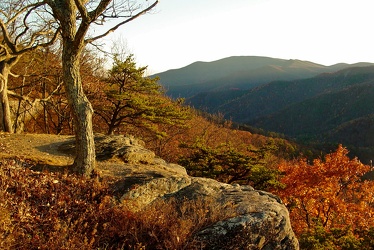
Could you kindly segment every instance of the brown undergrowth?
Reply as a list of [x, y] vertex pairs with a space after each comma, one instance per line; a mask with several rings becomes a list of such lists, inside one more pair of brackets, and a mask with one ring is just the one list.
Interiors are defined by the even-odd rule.
[[45, 171], [41, 172], [32, 170], [32, 164], [18, 159], [1, 159], [0, 164], [0, 249], [199, 249], [201, 244], [194, 239], [194, 233], [207, 226], [221, 219], [231, 217], [235, 211], [226, 208], [223, 210], [215, 201], [191, 200], [178, 201], [173, 199], [167, 201], [159, 200], [139, 211], [135, 212], [127, 208], [125, 203], [121, 203], [115, 199], [107, 183], [96, 179], [90, 179], [65, 173]]

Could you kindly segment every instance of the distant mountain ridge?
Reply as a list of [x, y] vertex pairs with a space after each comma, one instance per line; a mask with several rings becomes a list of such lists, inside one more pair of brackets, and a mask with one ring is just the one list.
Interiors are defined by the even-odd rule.
[[[214, 112], [222, 112], [234, 120], [238, 122], [248, 123], [261, 117], [267, 116], [279, 111], [291, 105], [301, 103], [309, 99], [318, 97], [322, 95], [326, 95], [363, 84], [370, 84], [374, 79], [374, 65], [367, 67], [358, 67], [345, 69], [334, 73], [326, 73], [310, 78], [287, 81], [275, 81], [259, 86], [248, 91], [237, 98], [215, 108]], [[239, 112], [238, 106], [241, 107]]]
[[[251, 118], [248, 115], [243, 123], [269, 131], [273, 131], [284, 134], [303, 142], [317, 144], [342, 144], [348, 147], [353, 156], [358, 156], [361, 161], [368, 164], [374, 157], [374, 66], [369, 67], [351, 68], [339, 71], [329, 75], [323, 75], [306, 80], [296, 81], [299, 89], [304, 88], [303, 92], [306, 95], [296, 94], [297, 91], [290, 89], [281, 91], [285, 96], [278, 95], [271, 100], [277, 105], [272, 105], [272, 110], [268, 107], [268, 112]], [[287, 102], [285, 102], [280, 99], [300, 95], [300, 98], [295, 98]], [[251, 105], [248, 103], [242, 103], [238, 102], [244, 110]], [[321, 88], [313, 94], [310, 93], [319, 86]], [[275, 82], [263, 88], [271, 88]], [[284, 84], [291, 86], [292, 82], [285, 82]], [[324, 88], [320, 86], [328, 83], [330, 84]], [[256, 97], [255, 90], [251, 94]], [[233, 102], [231, 108], [236, 106]]]
[[361, 159], [365, 161], [374, 158], [374, 63], [363, 63], [349, 64], [341, 63], [330, 66], [326, 66], [306, 61], [277, 59], [265, 57], [230, 57], [209, 63], [197, 62], [177, 70], [167, 71], [159, 74], [162, 83], [172, 97], [185, 97], [187, 103], [199, 109], [212, 113], [221, 113], [228, 119], [241, 124], [245, 124], [268, 131], [276, 132], [306, 142], [333, 143], [342, 143]]
[[[265, 83], [276, 80], [291, 80], [311, 77], [321, 73], [332, 72], [349, 67], [356, 66], [367, 66], [372, 64], [362, 63], [355, 65], [343, 64], [343, 63], [330, 66], [326, 66], [307, 61], [281, 59], [268, 57], [250, 56], [234, 56], [211, 62], [196, 62], [182, 68], [170, 70], [154, 75], [160, 77], [161, 83], [166, 89], [168, 95], [175, 98], [179, 97], [190, 98], [195, 95], [202, 92], [211, 92], [231, 90], [247, 90]], [[192, 100], [190, 104], [194, 105]]]
[[[357, 68], [352, 68], [339, 71], [333, 74], [323, 75], [309, 79], [297, 81], [283, 82], [288, 87], [278, 92], [284, 95], [275, 97], [271, 100], [277, 104], [270, 112], [264, 113], [256, 117], [246, 116], [244, 123], [249, 123], [254, 126], [263, 128], [271, 131], [275, 131], [296, 137], [305, 136], [314, 136], [317, 134], [326, 138], [327, 134], [335, 133], [334, 130], [357, 119], [362, 119], [374, 114], [374, 66], [369, 67]], [[264, 87], [265, 92], [269, 91], [275, 85], [279, 85], [276, 81]], [[240, 105], [247, 107], [252, 106], [251, 104], [241, 102]], [[250, 95], [257, 95], [259, 91], [253, 91]], [[285, 98], [291, 98], [286, 103], [283, 99]]]

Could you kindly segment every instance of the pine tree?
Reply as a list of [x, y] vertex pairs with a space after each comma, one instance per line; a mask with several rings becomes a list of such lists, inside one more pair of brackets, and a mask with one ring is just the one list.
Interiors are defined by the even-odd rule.
[[159, 129], [158, 124], [182, 125], [188, 117], [187, 109], [181, 106], [181, 100], [173, 101], [165, 96], [161, 86], [158, 82], [158, 78], [144, 77], [147, 67], [137, 67], [133, 55], [129, 55], [123, 62], [116, 56], [112, 68], [109, 72], [109, 76], [102, 87], [101, 98], [96, 95], [95, 110], [96, 114], [103, 120], [107, 127], [107, 134], [114, 134], [114, 132], [122, 132], [125, 124], [152, 131], [161, 136], [165, 134]]

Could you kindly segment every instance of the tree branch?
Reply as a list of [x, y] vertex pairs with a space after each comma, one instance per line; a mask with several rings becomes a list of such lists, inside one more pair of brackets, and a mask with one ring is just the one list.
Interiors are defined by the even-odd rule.
[[16, 47], [15, 46], [12, 42], [10, 38], [10, 36], [6, 26], [2, 19], [0, 19], [0, 27], [2, 32], [2, 36], [5, 43], [13, 53], [14, 52], [16, 51]]
[[0, 14], [4, 15], [8, 20], [9, 16], [8, 13], [7, 13], [1, 9], [0, 10]]
[[[0, 48], [2, 48], [5, 55], [5, 58], [3, 55], [0, 59], [3, 60], [9, 57], [16, 57], [30, 51], [35, 50], [42, 47], [47, 47], [53, 44], [57, 39], [60, 31], [60, 27], [53, 32], [50, 28], [50, 30], [45, 30], [45, 27], [41, 29], [37, 32], [33, 33], [31, 37], [30, 36], [30, 41], [22, 46], [18, 46], [17, 40], [23, 35], [26, 34], [27, 30], [29, 29], [27, 25], [26, 20], [31, 14], [33, 10], [37, 9], [37, 8], [46, 4], [45, 0], [37, 3], [28, 5], [22, 8], [11, 18], [5, 23], [1, 18], [0, 21], [0, 28], [2, 35], [2, 39], [5, 43], [5, 45], [0, 45]], [[15, 21], [15, 19], [25, 11], [28, 11], [23, 19], [23, 23], [25, 27], [21, 33], [16, 36], [15, 41], [12, 41], [8, 29], [7, 25]], [[40, 36], [45, 36], [46, 38], [49, 34], [54, 36], [48, 41], [40, 44], [38, 42], [35, 46], [35, 43]]]
[[3, 50], [0, 56], [0, 61], [6, 60], [9, 56], [10, 54], [11, 53], [7, 50], [9, 49], [5, 47], [7, 46], [5, 46], [1, 44], [0, 43], [0, 48], [4, 49]]
[[100, 14], [104, 12], [107, 8], [107, 6], [113, 1], [111, 0], [102, 0], [97, 7], [97, 8], [89, 13], [88, 14], [90, 18], [90, 20], [96, 20]]
[[35, 50], [39, 48], [42, 48], [47, 47], [53, 44], [58, 38], [61, 28], [59, 27], [54, 33], [52, 39], [49, 41], [45, 43], [34, 45], [36, 46], [32, 46], [29, 43], [30, 47], [27, 47], [21, 50], [16, 52], [15, 55], [20, 55], [27, 52]]
[[82, 21], [85, 22], [89, 22], [91, 21], [88, 13], [87, 10], [80, 0], [74, 0], [75, 3], [82, 18]]
[[135, 15], [121, 22], [108, 30], [104, 33], [98, 36], [91, 38], [85, 40], [85, 43], [91, 43], [94, 41], [104, 37], [118, 29], [121, 26], [133, 20], [146, 13], [156, 6], [159, 2], [160, 1], [156, 0], [154, 3], [145, 9], [141, 11]]
[[43, 1], [39, 2], [37, 2], [37, 3], [24, 6], [24, 7], [17, 11], [17, 12], [13, 17], [8, 20], [6, 24], [8, 24], [15, 21], [15, 19], [19, 16], [25, 11], [30, 8], [34, 9], [39, 7], [45, 4], [45, 2]]
[[[25, 34], [26, 34], [26, 33], [29, 29], [29, 28], [26, 21], [27, 21], [27, 19], [32, 12], [32, 11], [36, 9], [40, 6], [42, 5], [36, 5], [34, 6], [26, 6], [26, 8], [30, 8], [27, 12], [23, 19], [24, 29], [20, 34], [18, 34], [14, 41], [15, 44], [17, 44], [17, 40]], [[15, 16], [16, 16], [21, 12], [18, 12]], [[15, 20], [14, 18], [13, 20]], [[9, 21], [8, 22], [9, 24]]]
[[18, 75], [12, 72], [9, 72], [9, 75], [15, 78], [17, 78], [21, 76], [22, 75]]
[[14, 92], [15, 91], [8, 90], [8, 94], [11, 96], [20, 100], [26, 101], [28, 104], [33, 105], [38, 102], [48, 102], [53, 96], [61, 87], [63, 82], [60, 82], [56, 87], [49, 95], [48, 97], [41, 99], [37, 98], [32, 101], [31, 100], [29, 97], [20, 95]]

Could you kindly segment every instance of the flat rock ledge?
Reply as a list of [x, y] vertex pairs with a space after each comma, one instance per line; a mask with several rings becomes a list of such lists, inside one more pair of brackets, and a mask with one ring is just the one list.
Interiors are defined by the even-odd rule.
[[270, 193], [254, 189], [250, 186], [230, 185], [206, 178], [189, 177], [184, 167], [174, 164], [170, 164], [156, 157], [154, 153], [144, 147], [144, 143], [131, 137], [115, 136], [99, 136], [96, 141], [98, 159], [108, 159], [113, 157], [123, 160], [116, 167], [119, 179], [116, 183], [116, 194], [121, 201], [135, 204], [133, 209], [141, 209], [157, 199], [200, 199], [209, 201], [214, 200], [224, 208], [229, 205], [231, 209], [235, 209], [234, 216], [215, 223], [195, 234], [195, 238], [201, 243], [201, 249], [253, 249], [274, 250], [281, 249], [288, 250], [299, 249], [299, 244], [291, 227], [288, 210], [278, 197]]

